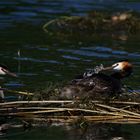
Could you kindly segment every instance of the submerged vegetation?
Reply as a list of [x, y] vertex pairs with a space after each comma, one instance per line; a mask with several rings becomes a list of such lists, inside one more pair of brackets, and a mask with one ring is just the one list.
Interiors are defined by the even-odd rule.
[[139, 15], [140, 14], [129, 11], [124, 12], [120, 13], [116, 12], [118, 13], [111, 14], [110, 12], [103, 11], [103, 12], [92, 11], [86, 16], [79, 16], [61, 17], [62, 18], [52, 20], [46, 23], [43, 27], [43, 28], [47, 33], [64, 34], [86, 33], [91, 34], [98, 33], [98, 34], [102, 33], [106, 34], [123, 32], [126, 33], [136, 33], [140, 31], [140, 22]]

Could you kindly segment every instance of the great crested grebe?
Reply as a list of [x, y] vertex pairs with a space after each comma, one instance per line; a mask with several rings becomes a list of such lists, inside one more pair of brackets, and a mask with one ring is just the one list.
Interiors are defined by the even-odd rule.
[[17, 77], [17, 75], [16, 74], [9, 71], [7, 66], [0, 64], [0, 75], [11, 75], [9, 76]]
[[[129, 76], [132, 72], [132, 64], [127, 61], [129, 60], [123, 60], [125, 61], [120, 61], [116, 63], [109, 67], [105, 67], [101, 66], [101, 67], [99, 70], [99, 72], [96, 72], [92, 71], [84, 73], [83, 75], [78, 78], [73, 80], [61, 90], [61, 95], [59, 95], [63, 98], [64, 97], [71, 99], [73, 98], [86, 97], [93, 97], [96, 95], [100, 95], [105, 96], [103, 95], [111, 96], [112, 94], [121, 93], [123, 85], [122, 86], [121, 79], [122, 79]], [[109, 71], [110, 69], [113, 73], [109, 75], [103, 73], [103, 71]]]
[[[17, 76], [16, 74], [9, 71], [7, 67], [7, 66], [0, 64], [0, 75], [9, 75], [14, 77], [18, 77]], [[0, 88], [0, 103], [4, 98], [4, 93], [2, 89], [1, 90], [1, 85]]]

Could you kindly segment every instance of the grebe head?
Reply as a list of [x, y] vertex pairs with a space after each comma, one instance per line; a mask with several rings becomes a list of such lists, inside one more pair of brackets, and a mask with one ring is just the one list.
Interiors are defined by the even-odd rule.
[[114, 72], [113, 76], [118, 75], [118, 77], [123, 78], [129, 76], [132, 72], [133, 67], [131, 63], [128, 62], [128, 60], [124, 60], [119, 62], [118, 62], [114, 64], [110, 67], [107, 67], [103, 69], [105, 70], [109, 70], [109, 69], [113, 71]]
[[11, 72], [8, 70], [7, 66], [0, 64], [0, 75], [9, 75], [14, 77], [18, 77], [17, 76], [16, 74]]
[[133, 68], [132, 64], [127, 61], [129, 60], [123, 60], [125, 61], [121, 61], [112, 65], [114, 71], [117, 71], [126, 72], [124, 71], [128, 72], [126, 71], [132, 72], [132, 68]]

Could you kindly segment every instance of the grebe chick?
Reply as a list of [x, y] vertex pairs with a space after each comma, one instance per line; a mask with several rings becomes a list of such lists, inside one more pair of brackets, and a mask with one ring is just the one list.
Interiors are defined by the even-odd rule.
[[[123, 85], [122, 86], [121, 79], [122, 79], [129, 76], [132, 72], [132, 64], [125, 60], [126, 61], [121, 61], [116, 63], [109, 67], [103, 67], [101, 71], [98, 73], [94, 73], [90, 76], [84, 77], [80, 79], [76, 80], [72, 80], [72, 82], [63, 88], [60, 95], [62, 98], [65, 97], [69, 99], [85, 97], [94, 97], [95, 95], [110, 96], [113, 94], [113, 95], [117, 93], [121, 93]], [[105, 71], [109, 71], [110, 69], [113, 73], [111, 75], [107, 75], [102, 72]]]

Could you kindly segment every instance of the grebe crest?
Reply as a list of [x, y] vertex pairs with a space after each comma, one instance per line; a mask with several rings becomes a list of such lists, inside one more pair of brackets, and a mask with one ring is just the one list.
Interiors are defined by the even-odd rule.
[[112, 65], [112, 68], [114, 73], [112, 75], [113, 77], [123, 79], [121, 78], [129, 77], [127, 76], [131, 75], [133, 67], [131, 63], [128, 62], [128, 60], [124, 60], [126, 61], [121, 61]]

